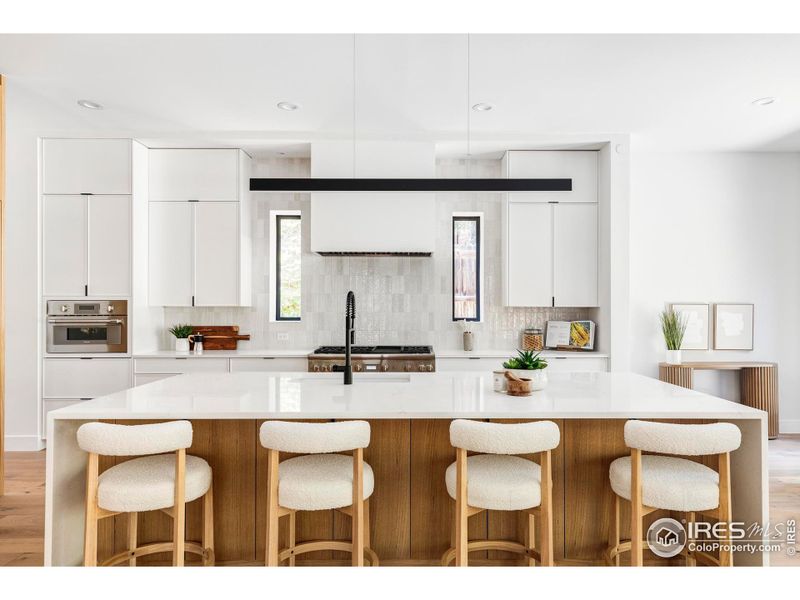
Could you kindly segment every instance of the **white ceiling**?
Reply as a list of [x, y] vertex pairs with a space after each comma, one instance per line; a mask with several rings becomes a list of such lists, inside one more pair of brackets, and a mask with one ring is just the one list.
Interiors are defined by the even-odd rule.
[[[508, 146], [523, 147], [538, 140], [570, 134], [631, 133], [637, 147], [651, 149], [800, 151], [800, 35], [471, 35], [470, 40], [470, 69], [467, 77], [467, 35], [357, 35], [355, 85], [353, 78], [353, 36], [348, 35], [0, 35], [0, 71], [14, 84], [70, 112], [95, 132], [125, 133], [150, 140], [165, 139], [175, 143], [237, 144], [259, 155], [280, 150], [302, 155], [312, 139], [352, 137], [355, 93], [356, 138], [433, 139], [448, 153], [464, 152], [468, 117], [474, 151], [489, 151]], [[89, 111], [75, 105], [80, 97], [103, 103], [103, 111]], [[780, 101], [768, 107], [752, 106], [752, 99], [776, 95]], [[282, 99], [302, 105], [299, 111], [287, 112], [275, 108]], [[477, 102], [490, 102], [495, 109], [480, 113], [466, 109]]]

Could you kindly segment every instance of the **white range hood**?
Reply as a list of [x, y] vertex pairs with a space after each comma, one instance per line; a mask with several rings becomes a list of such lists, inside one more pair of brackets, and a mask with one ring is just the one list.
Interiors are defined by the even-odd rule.
[[[434, 250], [436, 225], [435, 193], [385, 192], [321, 192], [311, 194], [311, 251], [323, 255], [360, 256], [430, 256]], [[352, 142], [312, 142], [311, 153], [311, 176], [315, 178], [435, 178], [435, 148], [430, 144], [413, 142], [373, 141], [358, 142], [355, 154], [356, 167], [354, 172]]]

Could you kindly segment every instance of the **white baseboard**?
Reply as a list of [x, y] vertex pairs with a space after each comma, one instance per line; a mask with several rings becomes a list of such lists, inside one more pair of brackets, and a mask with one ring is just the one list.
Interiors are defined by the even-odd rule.
[[791, 420], [780, 420], [779, 427], [780, 433], [785, 434], [796, 434], [800, 433], [800, 419], [795, 419]]
[[44, 449], [44, 441], [37, 435], [6, 435], [4, 439], [5, 441], [4, 448], [6, 452], [25, 451], [38, 451]]

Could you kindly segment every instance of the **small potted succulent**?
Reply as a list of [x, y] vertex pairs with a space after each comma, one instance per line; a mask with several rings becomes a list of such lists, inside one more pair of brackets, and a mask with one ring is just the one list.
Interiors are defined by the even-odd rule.
[[517, 356], [511, 358], [503, 363], [503, 367], [511, 372], [518, 377], [531, 380], [533, 390], [540, 390], [545, 388], [548, 381], [546, 371], [548, 364], [546, 360], [540, 356], [542, 352], [535, 352], [527, 350], [518, 350]]
[[669, 364], [678, 365], [682, 363], [681, 347], [687, 324], [686, 319], [670, 308], [661, 312], [660, 316], [660, 320], [662, 332], [667, 348], [666, 355], [666, 362]]
[[192, 332], [192, 326], [187, 324], [177, 324], [169, 329], [170, 333], [175, 337], [175, 352], [188, 353], [190, 349], [189, 338]]

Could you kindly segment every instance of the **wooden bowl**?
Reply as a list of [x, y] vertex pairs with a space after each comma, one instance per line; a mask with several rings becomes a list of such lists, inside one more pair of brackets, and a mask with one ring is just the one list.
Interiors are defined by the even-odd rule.
[[532, 382], [530, 379], [520, 378], [507, 370], [505, 374], [507, 381], [507, 394], [513, 396], [527, 396], [531, 394], [532, 390]]

